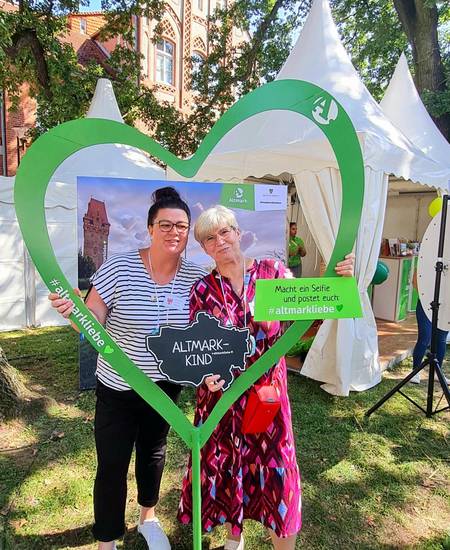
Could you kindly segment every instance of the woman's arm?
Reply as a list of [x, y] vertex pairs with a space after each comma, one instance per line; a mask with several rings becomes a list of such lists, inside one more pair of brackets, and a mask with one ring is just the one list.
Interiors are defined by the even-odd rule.
[[[85, 304], [97, 320], [103, 325], [105, 325], [108, 308], [94, 287], [92, 287]], [[72, 300], [62, 298], [56, 293], [50, 293], [48, 298], [51, 302], [51, 306], [59, 312], [64, 318], [68, 319], [73, 310], [73, 304]], [[73, 328], [78, 332], [80, 332], [77, 326], [71, 321], [70, 321]], [[80, 291], [77, 287], [74, 291], [78, 296], [82, 296]]]

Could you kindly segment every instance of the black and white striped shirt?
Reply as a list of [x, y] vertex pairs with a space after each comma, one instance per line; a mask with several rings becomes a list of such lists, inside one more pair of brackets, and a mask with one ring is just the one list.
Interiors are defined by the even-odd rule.
[[[189, 295], [192, 285], [207, 273], [204, 269], [182, 258], [179, 270], [174, 281], [164, 285], [156, 285], [147, 272], [138, 251], [113, 256], [104, 263], [93, 276], [91, 282], [108, 308], [105, 329], [133, 362], [154, 381], [165, 379], [158, 369], [154, 357], [146, 350], [146, 336], [163, 324], [178, 325], [185, 325], [189, 323]], [[131, 388], [116, 371], [99, 354], [98, 358], [96, 374], [101, 383], [115, 390], [127, 391]]]

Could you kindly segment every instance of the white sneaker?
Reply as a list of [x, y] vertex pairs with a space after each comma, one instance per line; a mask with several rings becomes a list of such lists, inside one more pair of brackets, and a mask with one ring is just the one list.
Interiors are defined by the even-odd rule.
[[240, 540], [236, 541], [231, 539], [227, 539], [224, 546], [224, 550], [244, 550], [244, 540], [242, 536], [241, 536]]
[[144, 523], [138, 525], [138, 531], [145, 539], [147, 543], [149, 550], [171, 550], [171, 546], [169, 541], [158, 519], [154, 518], [155, 519], [145, 520]]
[[[420, 384], [421, 380], [420, 376], [420, 372], [413, 377], [408, 381], [415, 384]], [[447, 385], [450, 385], [450, 380], [446, 377], [444, 376]], [[437, 374], [435, 372], [434, 379], [435, 381], [439, 381]]]

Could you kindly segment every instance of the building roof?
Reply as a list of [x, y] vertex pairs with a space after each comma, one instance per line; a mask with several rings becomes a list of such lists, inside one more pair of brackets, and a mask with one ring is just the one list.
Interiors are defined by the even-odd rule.
[[91, 198], [88, 204], [88, 208], [85, 217], [94, 219], [99, 218], [100, 223], [109, 225], [109, 223], [106, 210], [105, 203], [94, 198]]
[[94, 59], [104, 66], [108, 58], [107, 54], [99, 44], [89, 36], [70, 29], [68, 32], [60, 36], [60, 40], [65, 43], [70, 43], [73, 47], [77, 55], [79, 63], [83, 65], [87, 64], [90, 60]]
[[104, 12], [102, 11], [90, 11], [88, 12], [81, 12], [71, 13], [70, 16], [80, 17], [91, 16], [104, 16]]

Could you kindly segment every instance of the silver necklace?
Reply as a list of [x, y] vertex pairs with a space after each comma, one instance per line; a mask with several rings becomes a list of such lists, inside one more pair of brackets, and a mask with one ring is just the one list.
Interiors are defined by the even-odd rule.
[[[150, 253], [150, 247], [148, 250], [148, 259], [151, 276], [151, 280], [153, 284], [155, 293], [156, 300], [150, 300], [152, 301], [156, 301], [157, 307], [157, 326], [151, 329], [150, 332], [151, 335], [158, 334], [160, 329], [161, 322], [160, 311], [160, 306], [159, 299], [158, 286], [154, 278], [154, 273]], [[170, 301], [173, 301], [173, 293], [175, 281], [179, 270], [181, 257], [178, 258], [176, 269], [174, 276], [172, 280], [171, 288], [169, 298]], [[169, 325], [169, 311], [166, 307], [166, 324]]]

